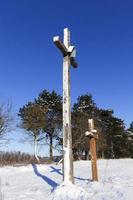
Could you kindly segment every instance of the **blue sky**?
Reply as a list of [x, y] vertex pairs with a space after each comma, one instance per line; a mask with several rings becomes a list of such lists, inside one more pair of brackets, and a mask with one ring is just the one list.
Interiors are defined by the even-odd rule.
[[[71, 87], [72, 102], [74, 102], [78, 96], [87, 92], [91, 93], [98, 106], [102, 108], [110, 108], [114, 110], [116, 116], [125, 120], [127, 126], [133, 119], [133, 114], [132, 110], [133, 98], [132, 88], [133, 84], [133, 24], [133, 2], [125, 0], [113, 0], [109, 1], [105, 0], [96, 0], [92, 1], [88, 0], [83, 1], [79, 0], [70, 0], [66, 1], [60, 0], [18, 0], [6, 0], [0, 2], [0, 70], [1, 74], [0, 81], [0, 101], [11, 100], [14, 108], [14, 112], [17, 112], [19, 108], [29, 101], [34, 99], [42, 89], [55, 90], [61, 94], [62, 92], [62, 57], [60, 53], [53, 43], [52, 37], [58, 35], [63, 36], [63, 28], [68, 27], [71, 31], [71, 38], [72, 44], [76, 46], [77, 50], [77, 60], [79, 64], [78, 69], [71, 69]], [[17, 148], [13, 143], [12, 148]]]

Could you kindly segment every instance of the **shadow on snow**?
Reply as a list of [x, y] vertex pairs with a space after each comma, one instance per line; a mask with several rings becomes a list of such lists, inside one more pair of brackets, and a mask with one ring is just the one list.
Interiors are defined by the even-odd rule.
[[41, 178], [48, 184], [52, 187], [52, 191], [51, 189], [52, 193], [56, 187], [60, 185], [48, 177], [44, 175], [43, 175], [38, 171], [37, 166], [36, 164], [32, 164], [33, 170], [36, 175]]
[[[32, 164], [33, 170], [36, 175], [41, 178], [49, 185], [52, 187], [52, 191], [51, 189], [52, 193], [58, 185], [59, 186], [60, 185], [48, 177], [44, 175], [43, 175], [39, 172], [36, 164]], [[62, 174], [61, 169], [58, 169], [52, 166], [49, 167], [53, 170], [49, 172], [53, 172], [52, 173], [54, 172], [62, 176], [63, 176], [63, 172]], [[86, 181], [90, 181], [92, 180], [88, 179], [77, 177], [73, 177], [76, 179]]]
[[[58, 169], [52, 166], [49, 167], [53, 170], [50, 172], [53, 172], [58, 173], [58, 174], [63, 176], [63, 172], [62, 174], [61, 169]], [[73, 177], [76, 179], [86, 181], [90, 181], [92, 180], [88, 179], [77, 177]]]

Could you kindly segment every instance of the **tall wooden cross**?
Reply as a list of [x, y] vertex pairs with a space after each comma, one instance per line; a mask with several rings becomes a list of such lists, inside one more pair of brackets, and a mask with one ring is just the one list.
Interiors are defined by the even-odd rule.
[[63, 155], [64, 165], [63, 169], [64, 173], [64, 183], [68, 183], [69, 182], [73, 183], [74, 182], [73, 177], [73, 163], [72, 148], [72, 144], [71, 125], [71, 107], [70, 88], [70, 65], [72, 65], [75, 69], [78, 65], [75, 59], [76, 54], [75, 47], [70, 45], [70, 32], [67, 27], [64, 30], [64, 42], [61, 41], [59, 37], [59, 36], [54, 37], [53, 40], [53, 41], [57, 47], [58, 47], [61, 52], [63, 56]]

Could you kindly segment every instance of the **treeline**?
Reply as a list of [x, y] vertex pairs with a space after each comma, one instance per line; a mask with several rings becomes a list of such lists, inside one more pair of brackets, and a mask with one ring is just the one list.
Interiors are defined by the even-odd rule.
[[[91, 95], [87, 93], [78, 97], [76, 102], [73, 104], [71, 112], [72, 114], [72, 128], [73, 154], [75, 159], [85, 159], [89, 158], [89, 146], [88, 148], [89, 140], [85, 137], [85, 133], [88, 129], [88, 119], [93, 118], [95, 123], [95, 130], [96, 128], [98, 133], [97, 148], [97, 153], [99, 158], [116, 158], [129, 157], [133, 158], [133, 122], [131, 122], [130, 127], [126, 128], [123, 120], [114, 116], [113, 110], [99, 108], [94, 101]], [[21, 124], [19, 124], [19, 127], [24, 128], [25, 132], [29, 137], [29, 139], [34, 141], [34, 154], [37, 161], [39, 162], [39, 158], [37, 154], [37, 147], [39, 143], [49, 145], [49, 156], [50, 160], [53, 160], [53, 149], [56, 149], [62, 153], [62, 144], [63, 140], [62, 131], [62, 97], [58, 93], [54, 91], [50, 92], [44, 89], [32, 102], [28, 102], [19, 110], [18, 115], [21, 120]], [[0, 119], [1, 126], [2, 128], [2, 116]], [[3, 131], [0, 131], [2, 136]]]
[[[18, 151], [19, 152], [2, 152], [1, 150], [0, 155], [0, 166], [10, 165], [14, 166], [18, 166], [25, 165], [33, 163], [37, 163], [37, 161], [34, 156], [35, 155], [30, 155], [30, 154]], [[41, 164], [46, 163], [48, 159], [40, 157], [39, 158]]]

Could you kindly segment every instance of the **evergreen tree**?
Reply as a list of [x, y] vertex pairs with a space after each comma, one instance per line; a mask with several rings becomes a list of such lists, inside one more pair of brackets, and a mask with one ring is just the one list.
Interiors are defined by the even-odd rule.
[[95, 120], [96, 127], [98, 132], [98, 137], [99, 135], [97, 143], [98, 156], [102, 158], [105, 158], [105, 154], [106, 154], [108, 147], [107, 149], [108, 144], [107, 146], [107, 141], [111, 139], [108, 139], [110, 136], [109, 132], [110, 134], [111, 123], [111, 119], [113, 115], [113, 111], [112, 110], [98, 109], [97, 112], [97, 116]]
[[133, 123], [132, 121], [128, 130], [128, 131], [132, 132], [130, 133], [132, 136], [133, 130]]
[[74, 154], [78, 157], [80, 157], [79, 154], [81, 155], [85, 152], [85, 157], [87, 157], [89, 141], [85, 138], [85, 131], [88, 130], [88, 119], [93, 117], [95, 125], [95, 129], [97, 129], [98, 133], [97, 147], [98, 157], [107, 158], [114, 158], [125, 157], [128, 155], [127, 144], [126, 146], [127, 140], [127, 136], [125, 133], [125, 126], [123, 120], [120, 119], [113, 116], [113, 110], [106, 110], [97, 108], [97, 107], [93, 100], [91, 95], [86, 94], [79, 97], [77, 103], [75, 103], [73, 107], [72, 118], [72, 126], [73, 146], [73, 150]]
[[87, 113], [89, 118], [93, 118], [95, 114], [95, 112], [97, 108], [95, 103], [93, 99], [92, 100], [92, 95], [88, 93], [84, 94], [86, 95], [82, 95], [78, 97], [77, 101], [78, 102], [74, 104], [73, 107], [73, 111], [77, 111], [86, 113], [86, 115]]
[[108, 146], [108, 153], [110, 153], [110, 157], [113, 158], [118, 158], [127, 157], [127, 148], [126, 143], [127, 139], [125, 131], [125, 126], [123, 120], [120, 119], [115, 117], [112, 117], [111, 122], [110, 120], [111, 124], [110, 130], [109, 132], [108, 141], [107, 141], [109, 145]]
[[130, 126], [127, 130], [126, 132], [127, 134], [127, 143], [128, 153], [128, 157], [129, 157], [133, 158], [133, 122], [131, 122]]
[[99, 109], [99, 120], [97, 121], [97, 125], [99, 134], [98, 147], [100, 157], [105, 158], [103, 157], [109, 158], [113, 158], [126, 157], [127, 155], [127, 151], [126, 147], [127, 137], [125, 133], [125, 126], [123, 120], [120, 119], [113, 116], [113, 112], [114, 111], [110, 110]]
[[85, 113], [78, 111], [73, 111], [72, 114], [72, 145], [74, 157], [75, 159], [79, 158], [82, 159], [83, 155], [84, 154], [85, 154], [85, 158], [87, 159], [88, 151], [88, 141], [86, 137], [85, 138], [85, 133], [88, 129], [88, 115]]
[[87, 138], [85, 137], [85, 133], [88, 129], [88, 119], [90, 118], [94, 118], [96, 114], [97, 107], [92, 98], [92, 95], [88, 94], [83, 95], [78, 97], [77, 102], [73, 105], [72, 118], [72, 134], [73, 150], [75, 157], [82, 158], [84, 153], [87, 160], [88, 154], [88, 143], [89, 143]]
[[36, 98], [36, 103], [42, 108], [47, 109], [46, 115], [46, 125], [43, 129], [43, 130], [46, 134], [47, 138], [49, 139], [49, 143], [50, 149], [49, 148], [50, 156], [50, 160], [54, 159], [53, 158], [53, 140], [54, 138], [58, 139], [58, 136], [59, 134], [62, 130], [62, 97], [59, 95], [54, 91], [50, 92], [46, 90], [43, 90], [39, 95], [37, 99]]

